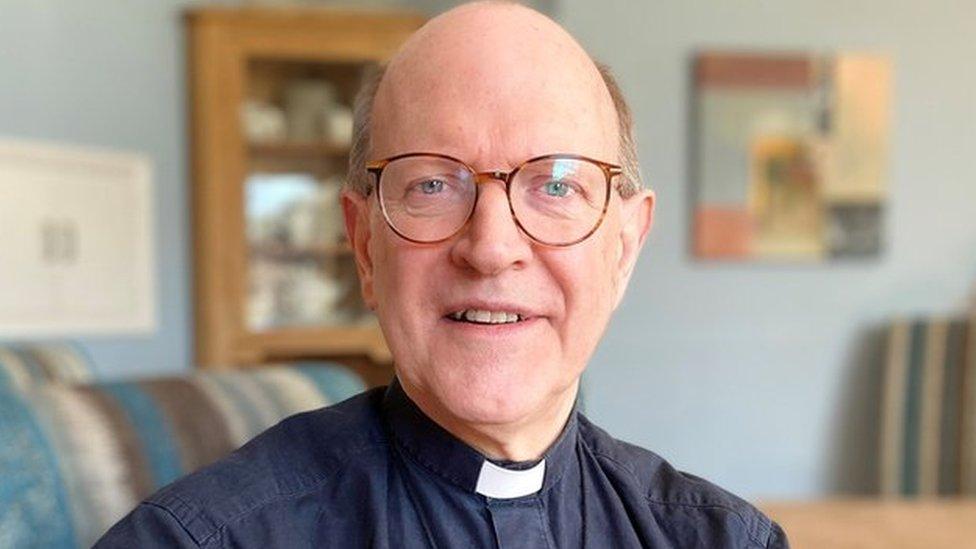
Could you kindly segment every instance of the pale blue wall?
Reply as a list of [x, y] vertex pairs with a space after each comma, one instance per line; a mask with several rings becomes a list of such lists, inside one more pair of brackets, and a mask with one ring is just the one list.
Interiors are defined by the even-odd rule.
[[[659, 194], [658, 221], [625, 301], [586, 377], [587, 412], [612, 432], [658, 451], [679, 465], [747, 495], [797, 496], [865, 486], [873, 450], [876, 365], [877, 343], [869, 329], [894, 313], [960, 310], [976, 275], [976, 74], [969, 70], [976, 60], [976, 4], [964, 1], [827, 3], [815, 1], [686, 1], [548, 0], [537, 4], [556, 7], [558, 17], [595, 55], [613, 65], [636, 111], [643, 165]], [[687, 61], [692, 50], [701, 46], [753, 46], [837, 49], [875, 48], [892, 52], [896, 65], [896, 103], [888, 250], [881, 261], [824, 267], [712, 266], [695, 264], [687, 257]], [[156, 238], [159, 332], [149, 337], [84, 338], [104, 376], [122, 376], [188, 369], [192, 338], [186, 169], [184, 66], [178, 0], [65, 0], [0, 0], [0, 134], [147, 151], [156, 160]], [[447, 5], [449, 1], [417, 0], [423, 9]]]
[[143, 152], [153, 159], [155, 171], [155, 226], [157, 333], [145, 336], [82, 338], [102, 375], [109, 376], [180, 371], [188, 367], [191, 355], [191, 325], [186, 156], [183, 45], [178, 6], [183, 2], [172, 0], [93, 0], [80, 2], [69, 0], [0, 0], [0, 136], [30, 138]]
[[[624, 302], [585, 377], [589, 414], [620, 436], [657, 450], [678, 465], [749, 496], [801, 496], [869, 488], [873, 485], [878, 341], [871, 328], [894, 314], [962, 310], [976, 278], [976, 73], [971, 68], [976, 60], [976, 3], [965, 1], [761, 1], [732, 0], [689, 1], [561, 0], [557, 16], [596, 57], [612, 65], [635, 109], [643, 170], [659, 194], [657, 222]], [[689, 57], [697, 48], [721, 46], [811, 50], [875, 50], [892, 54], [895, 64], [895, 108], [886, 253], [879, 261], [820, 266], [707, 265], [694, 263], [688, 256], [688, 161]]]

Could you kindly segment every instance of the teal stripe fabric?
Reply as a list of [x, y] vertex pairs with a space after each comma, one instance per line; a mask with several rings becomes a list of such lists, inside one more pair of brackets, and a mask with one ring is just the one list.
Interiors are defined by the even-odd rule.
[[292, 367], [312, 381], [327, 399], [329, 403], [337, 403], [363, 391], [365, 387], [361, 379], [346, 368], [340, 365], [331, 363], [299, 363]]
[[[24, 390], [29, 387], [18, 387], [14, 380], [19, 377], [24, 383], [24, 377], [29, 385], [52, 382], [59, 383], [78, 383], [91, 381], [93, 377], [93, 369], [90, 358], [81, 346], [75, 343], [61, 342], [40, 342], [34, 343], [0, 344], [0, 388]], [[17, 375], [12, 374], [16, 368]]]
[[267, 379], [263, 376], [259, 374], [250, 376], [256, 384], [261, 388], [261, 392], [266, 398], [268, 402], [272, 405], [279, 416], [285, 416], [289, 414], [290, 409], [285, 396], [281, 394], [278, 384], [273, 380]]
[[178, 450], [174, 442], [176, 438], [153, 399], [136, 383], [124, 383], [117, 382], [102, 384], [101, 388], [113, 397], [125, 411], [140, 442], [153, 479], [157, 486], [162, 486], [175, 480], [185, 473]]
[[956, 496], [965, 492], [966, 476], [967, 442], [974, 436], [966, 425], [967, 418], [976, 414], [976, 401], [966, 395], [966, 389], [976, 382], [976, 371], [970, 373], [968, 350], [974, 320], [967, 318], [921, 318], [897, 321], [889, 327], [888, 352], [883, 391], [881, 435], [881, 490], [884, 495], [912, 497], [931, 496]]
[[56, 458], [49, 441], [34, 417], [27, 402], [13, 391], [0, 392], [0, 480], [0, 547], [48, 547], [53, 548], [74, 547], [76, 543], [65, 489]]
[[925, 323], [916, 322], [912, 324], [910, 334], [910, 352], [907, 376], [907, 391], [904, 422], [905, 428], [903, 455], [903, 495], [915, 495], [918, 490], [919, 442], [919, 430], [921, 410], [922, 370], [925, 351]]
[[23, 365], [26, 366], [31, 378], [36, 381], [42, 381], [50, 379], [48, 372], [37, 358], [37, 356], [32, 349], [19, 347], [13, 350]]
[[4, 363], [1, 355], [0, 357], [0, 395], [4, 391], [12, 391], [16, 389], [11, 375]]
[[225, 392], [245, 422], [250, 433], [257, 434], [265, 428], [263, 420], [255, 405], [234, 382], [229, 376], [233, 374], [214, 374], [213, 379]]

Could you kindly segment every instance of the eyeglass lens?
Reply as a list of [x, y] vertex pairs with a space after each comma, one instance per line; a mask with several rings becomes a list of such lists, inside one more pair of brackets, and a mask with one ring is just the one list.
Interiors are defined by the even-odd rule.
[[[608, 185], [606, 174], [600, 166], [582, 159], [557, 157], [536, 160], [525, 164], [512, 175], [508, 191], [511, 207], [517, 221], [531, 238], [546, 244], [561, 245], [574, 242], [588, 235], [600, 221], [606, 204]], [[383, 210], [391, 226], [404, 237], [421, 242], [432, 242], [448, 238], [461, 228], [474, 210], [478, 194], [475, 174], [461, 162], [434, 156], [417, 155], [393, 160], [383, 170], [379, 187]]]

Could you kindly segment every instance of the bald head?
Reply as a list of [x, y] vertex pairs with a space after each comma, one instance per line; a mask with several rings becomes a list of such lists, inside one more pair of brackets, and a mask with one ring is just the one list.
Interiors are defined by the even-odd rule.
[[382, 73], [366, 83], [357, 102], [355, 147], [351, 159], [350, 184], [364, 192], [370, 183], [359, 176], [367, 158], [380, 158], [407, 152], [439, 152], [455, 156], [484, 169], [504, 169], [534, 156], [559, 152], [577, 153], [625, 165], [625, 190], [639, 188], [629, 111], [607, 69], [597, 66], [579, 44], [554, 21], [535, 11], [515, 3], [491, 1], [463, 5], [432, 19], [403, 45]]

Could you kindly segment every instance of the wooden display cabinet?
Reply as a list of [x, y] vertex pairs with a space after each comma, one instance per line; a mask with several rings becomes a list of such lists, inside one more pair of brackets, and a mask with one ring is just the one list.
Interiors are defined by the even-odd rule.
[[196, 362], [200, 367], [234, 367], [287, 360], [333, 359], [356, 366], [369, 382], [386, 381], [389, 368], [368, 368], [368, 363], [388, 365], [389, 355], [374, 316], [362, 305], [353, 255], [345, 240], [338, 195], [348, 161], [352, 101], [365, 69], [389, 58], [403, 41], [424, 22], [417, 14], [308, 8], [206, 7], [188, 10], [186, 20], [189, 41], [195, 282]]

